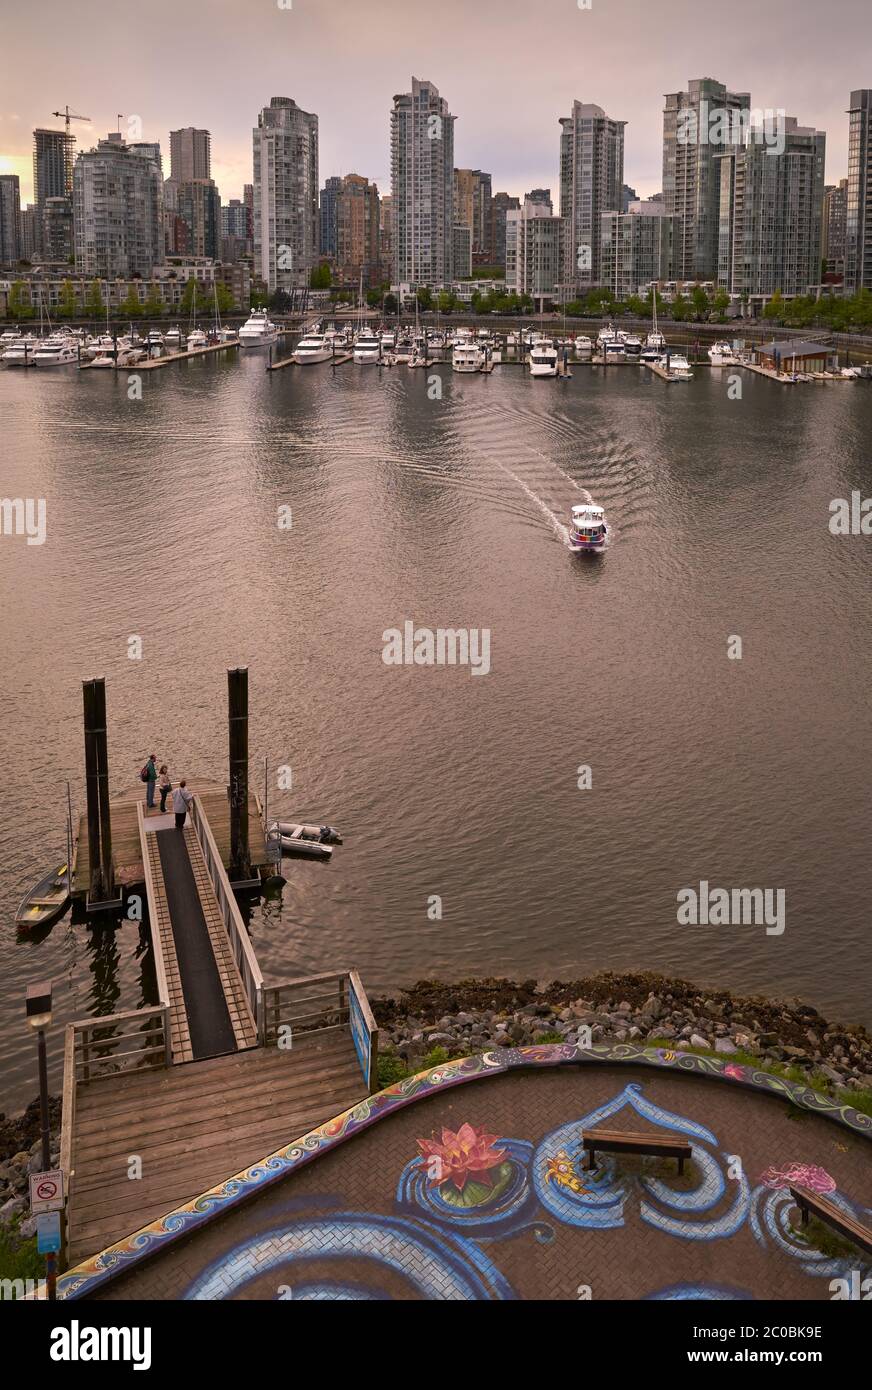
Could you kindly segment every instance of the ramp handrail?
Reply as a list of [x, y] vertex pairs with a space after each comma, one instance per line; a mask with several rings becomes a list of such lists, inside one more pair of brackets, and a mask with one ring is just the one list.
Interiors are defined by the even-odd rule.
[[157, 918], [157, 899], [146, 837], [144, 812], [141, 800], [137, 802], [137, 818], [140, 840], [144, 877], [151, 929], [150, 933], [154, 955], [159, 1004], [170, 1007], [170, 995], [160, 933]]
[[211, 829], [201, 805], [199, 797], [195, 795], [190, 806], [191, 822], [204, 857], [255, 1023], [259, 1033], [262, 1027], [263, 1007], [263, 976]]

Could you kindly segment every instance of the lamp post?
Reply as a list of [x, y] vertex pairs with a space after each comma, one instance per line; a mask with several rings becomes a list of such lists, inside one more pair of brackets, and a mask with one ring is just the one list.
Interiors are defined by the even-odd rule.
[[[28, 986], [26, 994], [26, 1015], [29, 1026], [37, 1032], [41, 1131], [41, 1159], [43, 1173], [50, 1169], [50, 1124], [45, 1031], [52, 1019], [52, 985], [49, 981]], [[57, 1257], [53, 1251], [46, 1254], [46, 1286], [48, 1299], [54, 1301], [56, 1297]]]

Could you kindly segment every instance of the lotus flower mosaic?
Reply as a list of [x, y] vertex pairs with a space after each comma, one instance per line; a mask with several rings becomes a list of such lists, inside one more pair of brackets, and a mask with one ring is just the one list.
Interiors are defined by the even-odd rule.
[[429, 1182], [439, 1187], [444, 1200], [460, 1206], [477, 1206], [492, 1200], [504, 1191], [512, 1176], [512, 1166], [505, 1149], [496, 1147], [497, 1137], [465, 1122], [456, 1133], [446, 1128], [441, 1130], [441, 1141], [422, 1139], [417, 1141], [427, 1165]]
[[834, 1179], [820, 1166], [794, 1163], [782, 1170], [771, 1167], [761, 1174], [760, 1182], [772, 1189], [785, 1188], [789, 1186], [801, 1186], [822, 1194], [834, 1191], [837, 1185]]

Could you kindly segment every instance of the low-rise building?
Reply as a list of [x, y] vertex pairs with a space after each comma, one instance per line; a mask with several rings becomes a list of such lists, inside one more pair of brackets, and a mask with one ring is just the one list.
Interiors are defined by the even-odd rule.
[[558, 293], [561, 270], [561, 255], [563, 248], [563, 226], [561, 218], [554, 216], [549, 205], [527, 199], [521, 209], [509, 209], [506, 214], [506, 269], [505, 288], [507, 292], [531, 296], [540, 308], [546, 300], [553, 300]]

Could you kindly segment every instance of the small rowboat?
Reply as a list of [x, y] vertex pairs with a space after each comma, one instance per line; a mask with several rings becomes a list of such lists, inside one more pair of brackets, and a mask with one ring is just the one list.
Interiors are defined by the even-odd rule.
[[18, 908], [15, 917], [16, 926], [21, 930], [26, 930], [36, 927], [46, 926], [62, 914], [70, 900], [70, 878], [67, 864], [63, 863], [39, 882], [26, 894]]
[[331, 858], [334, 844], [342, 844], [342, 837], [333, 827], [283, 822], [274, 822], [269, 828], [269, 838], [280, 843], [283, 854], [296, 854], [320, 858]]

